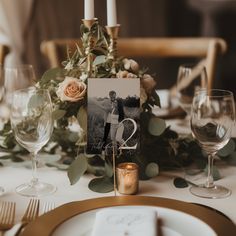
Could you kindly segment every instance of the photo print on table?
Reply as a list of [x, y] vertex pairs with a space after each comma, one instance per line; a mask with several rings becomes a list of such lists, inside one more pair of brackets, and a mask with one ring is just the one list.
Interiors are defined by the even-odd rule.
[[101, 78], [90, 78], [88, 81], [88, 102], [87, 106], [88, 118], [87, 147], [87, 153], [92, 154], [100, 154], [105, 150], [116, 148], [116, 150], [124, 152], [131, 155], [137, 152], [139, 148], [140, 128], [140, 79], [136, 78], [134, 79], [106, 78], [99, 79]]

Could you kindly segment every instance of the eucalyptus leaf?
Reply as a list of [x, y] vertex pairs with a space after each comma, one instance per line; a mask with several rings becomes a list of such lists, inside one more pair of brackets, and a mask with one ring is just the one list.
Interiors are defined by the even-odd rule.
[[152, 95], [154, 99], [154, 104], [159, 107], [161, 108], [161, 103], [160, 98], [155, 89], [152, 94]]
[[104, 166], [96, 166], [88, 165], [87, 171], [90, 173], [95, 175], [96, 176], [104, 176], [105, 172], [105, 170]]
[[68, 159], [63, 160], [62, 164], [67, 165], [67, 168], [69, 164], [70, 165], [73, 161], [73, 159], [72, 158], [68, 158]]
[[51, 80], [52, 80], [59, 76], [63, 76], [63, 69], [56, 67], [58, 68], [53, 68], [46, 71], [43, 75], [40, 81], [40, 84], [44, 84], [50, 81]]
[[57, 163], [46, 163], [46, 166], [51, 167], [55, 167], [60, 170], [68, 170], [69, 167], [67, 166], [69, 165]]
[[233, 153], [236, 147], [235, 143], [233, 139], [229, 139], [231, 140], [221, 149], [217, 152], [217, 155], [221, 157], [226, 157], [232, 153]]
[[225, 159], [227, 163], [231, 165], [236, 166], [236, 152], [233, 152], [233, 153], [229, 155], [230, 156]]
[[14, 156], [12, 154], [8, 154], [6, 155], [0, 156], [0, 159], [5, 160], [10, 159]]
[[99, 55], [101, 56], [97, 56], [94, 61], [93, 64], [95, 66], [100, 65], [98, 64], [102, 64], [106, 62], [106, 56], [104, 55]]
[[82, 108], [81, 106], [78, 112], [77, 117], [77, 118], [80, 125], [84, 131], [85, 132], [87, 132], [87, 113], [86, 109], [82, 106]]
[[75, 184], [85, 172], [87, 169], [88, 164], [87, 162], [87, 158], [83, 155], [81, 154], [74, 160], [68, 169], [67, 174], [70, 181], [71, 185]]
[[41, 95], [39, 94], [35, 94], [31, 96], [30, 99], [28, 103], [28, 107], [31, 108], [37, 108], [43, 105], [43, 99]]
[[61, 159], [61, 155], [57, 154], [49, 154], [45, 153], [44, 155], [44, 153], [40, 153], [39, 155], [38, 153], [38, 157], [46, 163], [53, 163], [59, 161]]
[[151, 178], [157, 176], [159, 173], [159, 167], [157, 163], [151, 162], [153, 163], [149, 163], [146, 167], [145, 170], [145, 174], [149, 177]]
[[12, 156], [11, 159], [13, 162], [24, 162], [24, 161], [21, 157], [17, 156]]
[[54, 110], [52, 114], [53, 119], [56, 120], [61, 119], [63, 116], [64, 118], [64, 116], [66, 113], [66, 111], [61, 109], [56, 109], [58, 110]]
[[184, 188], [188, 187], [188, 184], [186, 180], [182, 178], [178, 177], [176, 177], [173, 182], [175, 187], [178, 188]]
[[96, 178], [90, 181], [89, 186], [88, 184], [89, 189], [95, 192], [102, 193], [106, 193], [110, 192], [114, 190], [114, 185], [112, 179], [107, 177], [104, 177], [100, 178]]
[[68, 136], [68, 140], [71, 142], [75, 142], [78, 141], [79, 137], [77, 132], [70, 132]]
[[111, 163], [109, 163], [105, 162], [105, 172], [106, 176], [111, 178], [113, 175], [113, 167]]
[[148, 129], [149, 133], [155, 136], [159, 136], [164, 132], [166, 128], [166, 124], [164, 120], [157, 117], [153, 117], [149, 120]]

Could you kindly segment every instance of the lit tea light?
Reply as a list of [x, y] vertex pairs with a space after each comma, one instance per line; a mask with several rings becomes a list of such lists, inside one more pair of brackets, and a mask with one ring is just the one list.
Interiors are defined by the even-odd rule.
[[139, 180], [138, 171], [138, 165], [134, 163], [130, 163], [126, 162], [128, 163], [120, 163], [116, 168], [117, 187], [119, 193], [124, 194], [136, 194], [138, 191]]

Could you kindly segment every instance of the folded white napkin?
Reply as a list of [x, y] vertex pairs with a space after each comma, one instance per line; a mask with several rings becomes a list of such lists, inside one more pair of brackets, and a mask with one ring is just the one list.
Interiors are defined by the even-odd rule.
[[157, 214], [155, 210], [150, 208], [138, 207], [119, 208], [109, 208], [101, 210], [96, 213], [96, 217], [95, 222], [92, 233], [92, 236], [145, 236], [157, 236]]

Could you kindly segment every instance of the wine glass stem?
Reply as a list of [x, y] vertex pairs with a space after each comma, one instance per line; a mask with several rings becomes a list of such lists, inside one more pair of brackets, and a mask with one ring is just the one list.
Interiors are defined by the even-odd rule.
[[209, 154], [208, 157], [208, 163], [207, 180], [205, 186], [205, 187], [210, 188], [214, 187], [213, 171], [213, 170], [214, 154]]
[[32, 157], [31, 156], [32, 164], [32, 175], [31, 184], [34, 185], [38, 183], [37, 172], [37, 158], [36, 160], [37, 156], [37, 152], [31, 153]]

